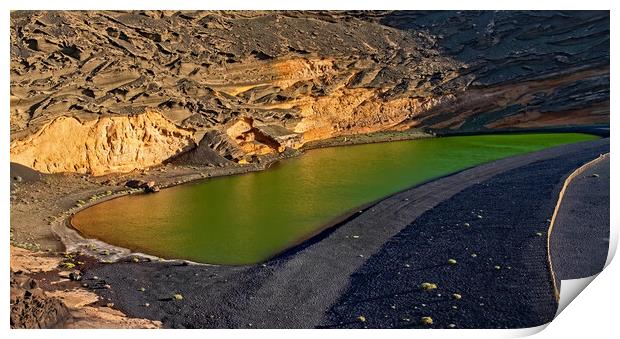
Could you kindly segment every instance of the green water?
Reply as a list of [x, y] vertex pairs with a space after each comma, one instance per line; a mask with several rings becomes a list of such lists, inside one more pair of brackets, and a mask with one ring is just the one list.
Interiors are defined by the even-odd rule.
[[436, 177], [489, 161], [567, 143], [596, 139], [592, 135], [565, 133], [561, 134], [525, 134], [462, 136], [320, 149], [310, 151], [299, 157], [283, 161], [265, 171], [210, 179], [167, 189], [155, 194], [127, 196], [101, 203], [78, 213], [72, 220], [73, 225], [85, 236], [99, 239], [111, 244], [162, 257], [188, 259], [196, 262], [239, 265], [261, 262], [315, 234], [332, 221], [355, 208]]

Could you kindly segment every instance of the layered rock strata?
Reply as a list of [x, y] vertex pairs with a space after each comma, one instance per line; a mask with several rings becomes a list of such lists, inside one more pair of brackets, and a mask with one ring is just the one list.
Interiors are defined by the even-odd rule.
[[11, 13], [11, 160], [44, 172], [77, 172], [97, 174], [128, 171], [157, 164], [174, 156], [200, 166], [245, 161], [253, 156], [275, 154], [311, 141], [348, 135], [413, 128], [454, 131], [479, 131], [609, 123], [609, 11], [431, 11], [309, 11], [17, 11]]

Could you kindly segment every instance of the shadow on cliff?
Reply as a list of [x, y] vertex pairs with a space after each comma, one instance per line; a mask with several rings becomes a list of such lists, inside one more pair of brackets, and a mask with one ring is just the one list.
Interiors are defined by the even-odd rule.
[[[476, 130], [495, 120], [533, 111], [543, 114], [553, 112], [576, 112], [594, 107], [600, 114], [609, 116], [610, 21], [609, 11], [394, 11], [380, 18], [379, 23], [406, 31], [423, 38], [427, 45], [420, 48], [439, 49], [441, 53], [467, 65], [458, 71], [462, 75], [441, 85], [446, 91], [456, 85], [452, 82], [468, 79], [467, 88], [482, 88], [509, 85], [520, 81], [555, 77], [585, 69], [601, 70], [599, 74], [560, 85], [550, 91], [533, 92], [534, 99], [527, 102], [520, 100], [500, 110], [483, 112], [466, 126], [462, 126], [464, 130]], [[432, 120], [431, 124], [450, 119], [449, 114]]]

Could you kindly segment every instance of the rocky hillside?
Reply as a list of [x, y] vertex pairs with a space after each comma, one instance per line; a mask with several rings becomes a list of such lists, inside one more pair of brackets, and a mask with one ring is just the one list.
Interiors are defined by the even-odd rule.
[[157, 11], [116, 12], [52, 11], [30, 12], [11, 12], [11, 160], [47, 173], [72, 172], [99, 174], [125, 171], [155, 165], [182, 153], [191, 154], [192, 163], [246, 162], [266, 154], [275, 154], [310, 141], [370, 132], [416, 128], [450, 131], [476, 131], [609, 123], [609, 12], [474, 12], [411, 12], [407, 11], [299, 12], [211, 11], [185, 12]]

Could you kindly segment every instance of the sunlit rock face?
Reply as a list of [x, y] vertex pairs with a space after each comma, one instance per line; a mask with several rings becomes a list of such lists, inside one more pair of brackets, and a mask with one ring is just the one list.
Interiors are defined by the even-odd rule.
[[191, 149], [194, 145], [192, 132], [178, 127], [164, 118], [158, 113], [148, 112], [134, 116], [106, 117], [82, 122], [72, 117], [59, 117], [44, 126], [36, 133], [25, 138], [14, 141], [11, 145], [11, 161], [22, 164], [45, 173], [74, 172], [100, 175], [112, 172], [125, 172], [158, 164], [180, 152]]
[[[221, 11], [175, 12], [165, 11], [95, 12], [11, 12], [11, 158], [16, 161], [45, 172], [109, 173], [147, 167], [191, 149], [183, 158], [195, 165], [244, 160], [253, 155], [277, 154], [287, 147], [298, 147], [309, 141], [369, 132], [417, 127], [434, 130], [465, 131], [599, 124], [609, 124], [609, 12], [455, 11], [418, 12], [404, 11], [299, 12]], [[114, 146], [101, 146], [105, 151], [91, 158], [71, 153], [86, 144], [101, 145], [100, 135], [91, 131], [96, 124], [113, 121], [117, 129], [140, 128], [131, 119], [149, 120], [151, 129], [176, 132], [156, 134], [149, 143], [137, 141], [150, 131], [117, 133], [119, 143], [128, 143], [135, 154], [123, 156], [116, 154]], [[64, 147], [43, 138], [53, 130], [67, 142]], [[137, 117], [157, 110], [162, 118]], [[74, 124], [80, 132], [70, 133]]]

